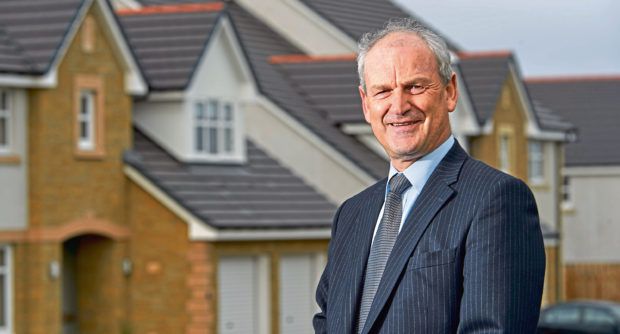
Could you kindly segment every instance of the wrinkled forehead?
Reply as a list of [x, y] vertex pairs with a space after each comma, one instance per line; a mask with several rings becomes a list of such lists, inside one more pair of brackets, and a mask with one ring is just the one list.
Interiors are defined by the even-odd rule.
[[380, 68], [386, 66], [391, 62], [388, 59], [396, 57], [415, 63], [414, 67], [422, 68], [430, 70], [437, 70], [437, 62], [434, 55], [424, 40], [415, 33], [405, 32], [395, 32], [384, 37], [375, 44], [368, 52], [366, 56], [364, 72], [366, 73], [371, 68]]

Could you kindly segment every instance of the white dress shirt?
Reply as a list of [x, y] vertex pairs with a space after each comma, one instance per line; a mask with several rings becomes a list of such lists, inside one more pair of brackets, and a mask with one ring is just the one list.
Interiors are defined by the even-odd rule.
[[[433, 151], [412, 164], [412, 165], [402, 172], [412, 185], [402, 194], [402, 216], [399, 231], [401, 230], [404, 223], [416, 200], [430, 176], [444, 157], [452, 147], [455, 141], [454, 137], [451, 135], [445, 142]], [[390, 168], [386, 185], [386, 197], [389, 189], [389, 181], [395, 174], [399, 173], [390, 162]], [[377, 230], [384, 212], [385, 198], [384, 203], [379, 214], [376, 224], [374, 234], [376, 235]]]

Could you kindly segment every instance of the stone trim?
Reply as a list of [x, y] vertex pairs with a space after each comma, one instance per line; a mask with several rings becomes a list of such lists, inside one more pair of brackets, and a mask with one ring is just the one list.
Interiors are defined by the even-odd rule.
[[128, 238], [131, 233], [129, 229], [123, 226], [101, 219], [97, 218], [91, 213], [87, 213], [84, 217], [67, 223], [57, 227], [32, 228], [20, 231], [4, 231], [0, 232], [0, 242], [28, 242], [32, 243], [55, 242], [59, 243], [76, 236], [86, 234], [94, 234], [104, 236], [114, 240], [123, 240]]

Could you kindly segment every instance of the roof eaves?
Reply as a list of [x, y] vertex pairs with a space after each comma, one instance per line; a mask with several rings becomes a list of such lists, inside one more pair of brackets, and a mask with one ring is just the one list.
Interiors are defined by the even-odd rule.
[[80, 4], [75, 11], [73, 16], [57, 46], [51, 59], [42, 74], [50, 72], [58, 63], [63, 54], [62, 53], [68, 46], [71, 35], [74, 35], [75, 31], [79, 23], [85, 15], [90, 6], [95, 0], [82, 0]]

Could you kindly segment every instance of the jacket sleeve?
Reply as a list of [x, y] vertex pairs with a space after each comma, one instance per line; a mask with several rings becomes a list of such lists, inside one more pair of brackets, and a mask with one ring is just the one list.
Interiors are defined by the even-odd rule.
[[315, 333], [327, 333], [328, 302], [329, 282], [329, 278], [331, 269], [330, 262], [330, 256], [336, 234], [337, 224], [342, 209], [346, 203], [345, 201], [338, 209], [333, 219], [331, 231], [331, 238], [328, 249], [328, 261], [319, 281], [316, 291], [316, 301], [321, 311], [313, 316], [313, 325]]
[[539, 315], [545, 269], [545, 253], [536, 204], [532, 194], [528, 187], [518, 179], [505, 177], [494, 184], [486, 194], [482, 194], [467, 236], [463, 273], [463, 293], [460, 306], [458, 333], [535, 333]]

